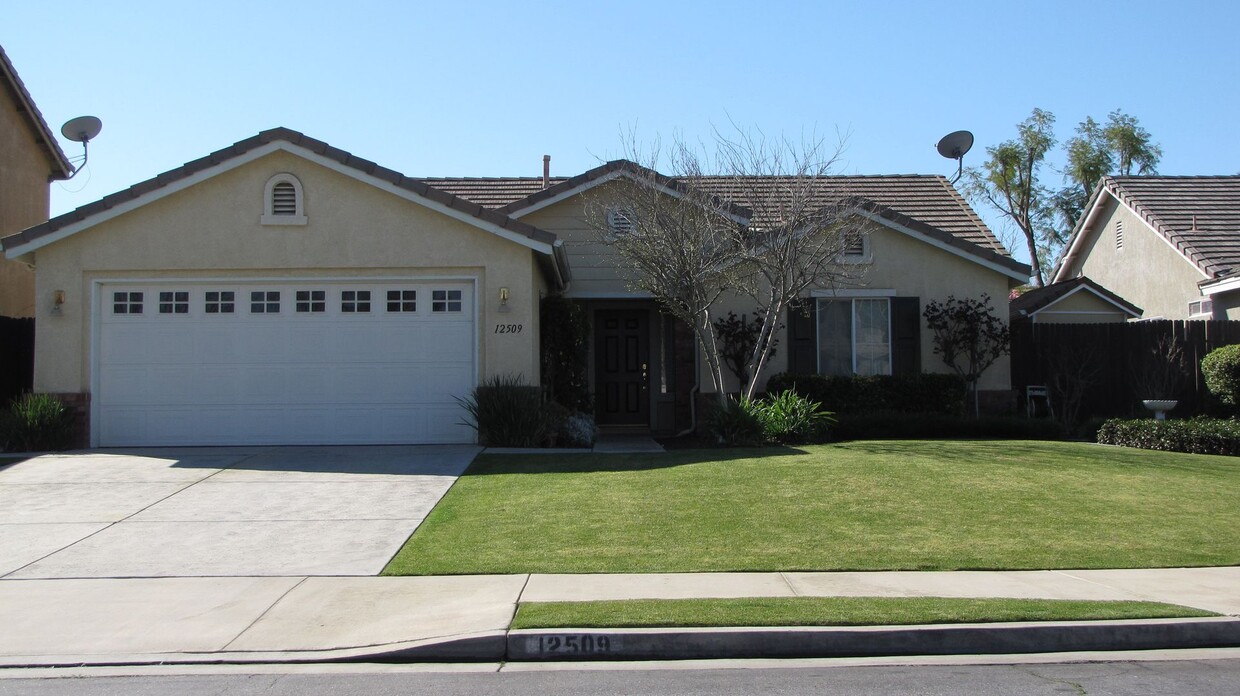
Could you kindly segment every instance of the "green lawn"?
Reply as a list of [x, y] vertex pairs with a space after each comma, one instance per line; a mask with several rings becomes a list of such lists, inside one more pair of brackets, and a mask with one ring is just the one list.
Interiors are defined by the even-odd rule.
[[426, 574], [821, 570], [1012, 569], [1202, 566], [1240, 564], [1240, 459], [1106, 447], [1081, 443], [1010, 441], [868, 441], [790, 449], [681, 451], [655, 455], [494, 455], [479, 457], [387, 567], [387, 575]]
[[1218, 616], [1211, 612], [1156, 602], [1000, 599], [833, 597], [799, 597], [791, 598], [712, 599], [521, 603], [512, 623], [512, 629], [551, 628], [645, 628], [670, 627], [904, 625], [987, 622], [1108, 620]]

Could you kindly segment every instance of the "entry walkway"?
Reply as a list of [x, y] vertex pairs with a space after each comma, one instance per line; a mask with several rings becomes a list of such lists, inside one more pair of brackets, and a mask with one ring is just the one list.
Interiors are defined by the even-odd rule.
[[1235, 616], [1240, 615], [1240, 567], [1179, 569], [983, 572], [735, 573], [620, 575], [521, 575], [429, 577], [203, 577], [171, 578], [0, 580], [0, 665], [108, 664], [175, 661], [265, 661], [363, 658], [404, 648], [438, 644], [460, 645], [462, 659], [469, 658], [470, 642], [503, 640], [518, 602], [638, 598], [844, 596], [1025, 597], [1029, 598], [1157, 601], [1179, 604]]

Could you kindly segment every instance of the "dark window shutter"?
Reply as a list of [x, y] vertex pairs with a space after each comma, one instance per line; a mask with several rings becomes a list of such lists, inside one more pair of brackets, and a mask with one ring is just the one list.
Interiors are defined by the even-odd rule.
[[813, 299], [803, 299], [789, 305], [788, 328], [788, 372], [795, 374], [814, 374], [817, 370], [817, 353], [816, 330], [817, 319], [815, 310], [816, 304]]
[[915, 297], [896, 297], [891, 299], [892, 317], [892, 375], [906, 375], [919, 374], [921, 370], [920, 357], [921, 320], [919, 298]]

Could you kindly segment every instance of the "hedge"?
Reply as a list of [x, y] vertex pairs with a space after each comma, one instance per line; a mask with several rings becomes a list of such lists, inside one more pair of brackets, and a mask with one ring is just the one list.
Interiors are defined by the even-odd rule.
[[1202, 418], [1160, 421], [1151, 419], [1128, 420], [1122, 419], [1112, 419], [1105, 422], [1098, 433], [1098, 443], [1146, 449], [1201, 454], [1240, 456], [1240, 422], [1230, 419]]
[[935, 413], [949, 415], [965, 415], [967, 385], [963, 379], [953, 374], [886, 375], [858, 377], [811, 375], [780, 373], [771, 377], [766, 385], [767, 393], [774, 395], [787, 391], [792, 391], [810, 400], [821, 404], [822, 409], [840, 414], [884, 413]]
[[839, 414], [837, 424], [830, 429], [834, 440], [888, 439], [985, 439], [1052, 440], [1062, 439], [1065, 435], [1064, 427], [1056, 420], [1001, 417], [987, 417], [977, 418], [928, 413], [915, 414], [890, 412], [877, 412], [858, 414]]

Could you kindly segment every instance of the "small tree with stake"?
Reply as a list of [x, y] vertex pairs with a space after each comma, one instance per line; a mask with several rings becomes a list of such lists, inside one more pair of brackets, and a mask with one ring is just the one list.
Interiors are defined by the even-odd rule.
[[979, 415], [978, 382], [982, 374], [1000, 357], [1010, 351], [1010, 331], [1008, 325], [995, 315], [988, 294], [982, 294], [981, 299], [948, 297], [945, 302], [933, 301], [927, 304], [923, 314], [933, 335], [934, 352], [942, 357], [943, 361], [967, 382], [973, 395], [975, 417]]

